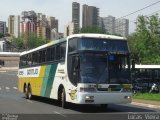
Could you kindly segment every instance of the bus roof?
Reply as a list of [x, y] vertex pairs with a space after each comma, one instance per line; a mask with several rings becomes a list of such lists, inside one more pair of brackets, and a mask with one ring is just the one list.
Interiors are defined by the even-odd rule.
[[58, 43], [66, 41], [66, 39], [65, 38], [61, 38], [63, 39], [53, 40], [52, 41], [48, 43], [33, 49], [29, 50], [30, 51], [25, 51], [20, 54], [20, 56], [24, 55], [28, 53], [33, 53], [31, 52], [37, 51], [44, 48], [48, 47], [55, 44], [59, 44]]
[[[122, 40], [126, 40], [126, 38], [118, 36], [103, 34], [92, 34], [94, 33], [90, 34], [92, 33], [88, 34], [90, 33], [86, 33], [84, 34], [76, 34], [68, 36], [67, 39], [73, 38], [76, 37], [83, 38], [81, 37], [95, 38], [99, 38], [106, 39], [104, 38], [109, 39], [113, 39]], [[20, 56], [30, 53], [31, 53], [38, 50], [45, 48], [58, 43], [66, 41], [66, 38], [61, 38], [63, 39], [54, 40], [48, 43], [33, 49], [29, 50], [30, 51], [25, 51], [20, 54]]]
[[160, 69], [160, 65], [135, 65], [135, 68], [138, 69]]
[[126, 40], [126, 38], [118, 36], [113, 35], [101, 34], [90, 34], [92, 33], [88, 34], [90, 33], [87, 33], [83, 34], [75, 34], [67, 37], [68, 39], [71, 38], [76, 37], [83, 38], [81, 37], [86, 37], [93, 38], [91, 37], [96, 38], [101, 38], [114, 39], [122, 40]]

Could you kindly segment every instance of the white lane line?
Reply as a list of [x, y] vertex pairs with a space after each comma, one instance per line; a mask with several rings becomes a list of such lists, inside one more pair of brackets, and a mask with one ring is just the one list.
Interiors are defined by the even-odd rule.
[[30, 103], [32, 103], [34, 102], [30, 100], [26, 100]]
[[1, 91], [1, 86], [0, 89]]
[[67, 116], [60, 113], [56, 111], [54, 111], [54, 113], [64, 117], [68, 117]]
[[13, 89], [17, 90], [18, 88], [17, 87], [13, 87]]
[[11, 89], [9, 87], [5, 87], [6, 91], [7, 90]]

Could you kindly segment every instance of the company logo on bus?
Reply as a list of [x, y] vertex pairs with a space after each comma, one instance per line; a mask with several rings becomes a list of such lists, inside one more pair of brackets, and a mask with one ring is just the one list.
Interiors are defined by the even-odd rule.
[[27, 75], [37, 75], [38, 73], [38, 69], [37, 68], [35, 69], [31, 69], [27, 70]]

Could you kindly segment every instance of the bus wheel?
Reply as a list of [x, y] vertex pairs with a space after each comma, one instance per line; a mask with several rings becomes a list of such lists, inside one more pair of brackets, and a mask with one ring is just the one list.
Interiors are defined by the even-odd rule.
[[28, 99], [28, 88], [26, 84], [24, 87], [24, 94], [26, 99]]
[[102, 110], [106, 110], [106, 109], [108, 106], [108, 104], [101, 104], [101, 108]]
[[27, 92], [28, 99], [30, 99], [31, 101], [32, 97], [31, 86], [29, 85], [27, 89], [28, 89]]
[[66, 108], [66, 96], [64, 88], [63, 89], [61, 93], [61, 104], [62, 108]]

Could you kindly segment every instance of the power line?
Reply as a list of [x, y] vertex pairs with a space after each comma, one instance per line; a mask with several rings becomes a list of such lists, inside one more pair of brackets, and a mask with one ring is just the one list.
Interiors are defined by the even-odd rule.
[[151, 4], [145, 7], [133, 12], [119, 18], [119, 19], [124, 18], [131, 15], [141, 11], [145, 9], [155, 5], [159, 3], [160, 3], [160, 1], [158, 1], [156, 2]]
[[[115, 21], [119, 19], [121, 19], [136, 13], [148, 8], [153, 6], [159, 3], [160, 3], [160, 1], [158, 1], [156, 2], [151, 4], [145, 7], [140, 9], [128, 14], [123, 16], [116, 19], [115, 20]], [[120, 24], [119, 25], [114, 27], [115, 30], [117, 28], [124, 25], [124, 23]], [[160, 11], [160, 10], [157, 11], [150, 14], [151, 15]], [[110, 23], [112, 23], [112, 21], [107, 22]], [[132, 21], [130, 22], [136, 22], [134, 21], [136, 20]], [[107, 27], [110, 29], [112, 27]]]

